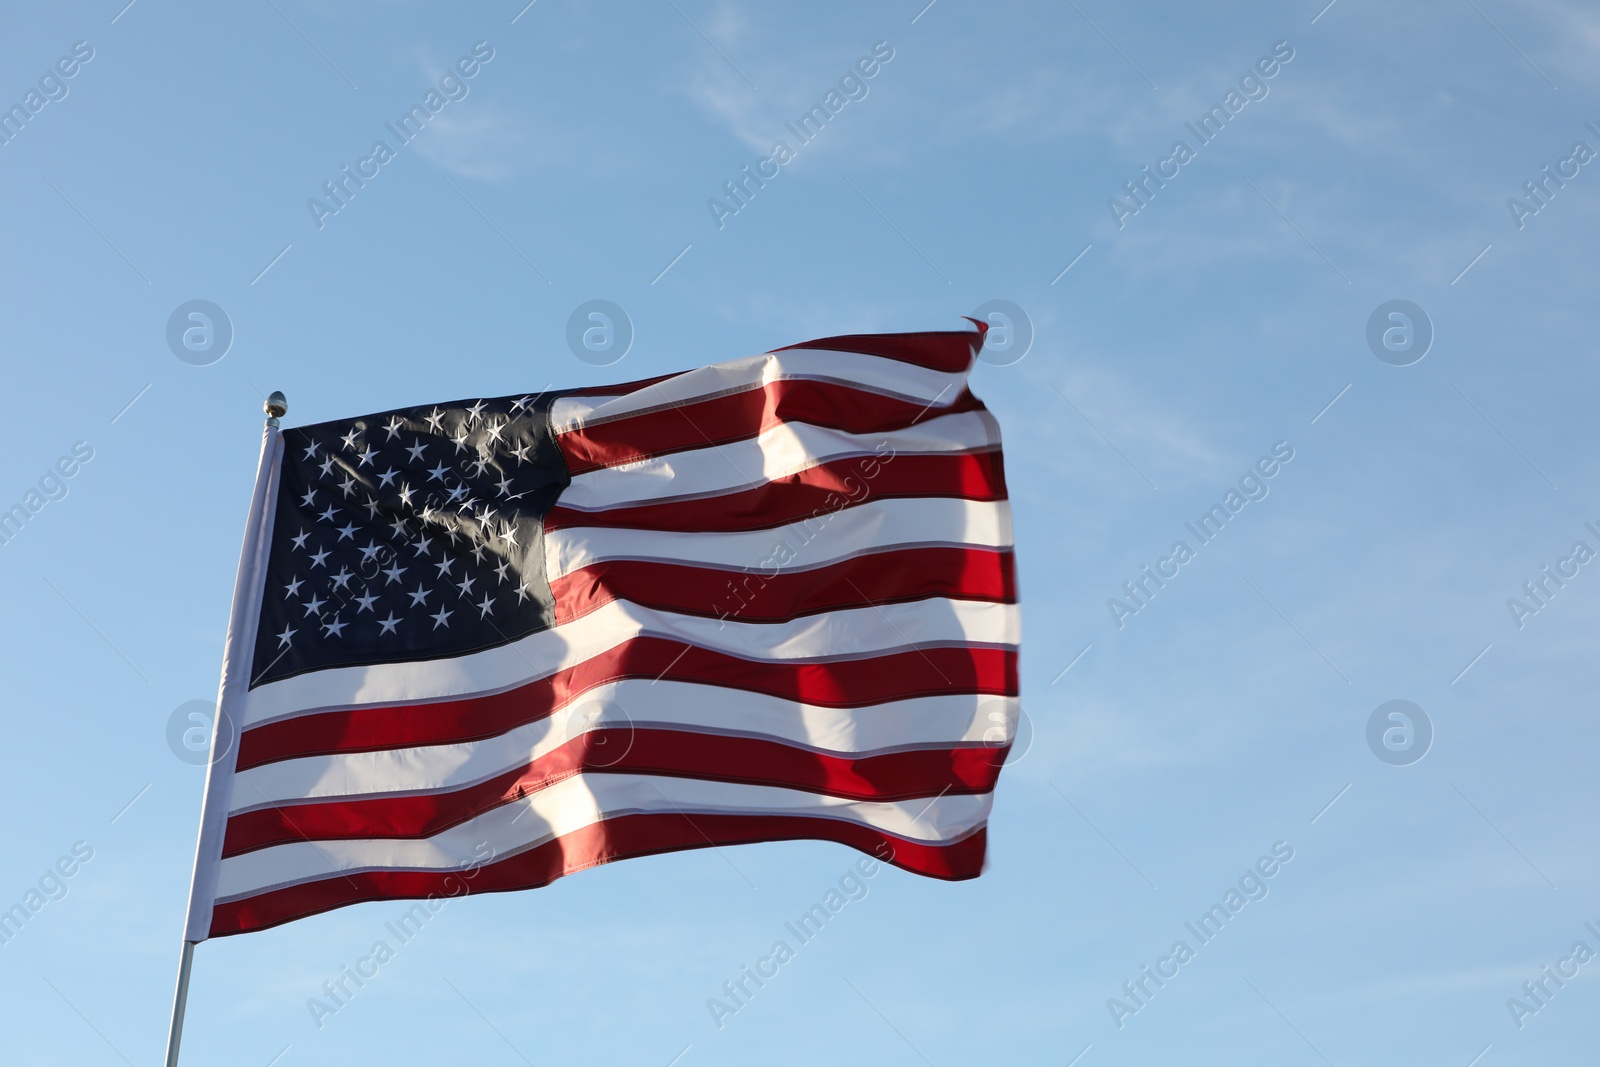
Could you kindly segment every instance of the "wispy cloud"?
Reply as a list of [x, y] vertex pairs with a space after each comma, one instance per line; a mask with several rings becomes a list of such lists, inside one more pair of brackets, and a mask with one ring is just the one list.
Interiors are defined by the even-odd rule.
[[418, 153], [439, 167], [459, 176], [490, 181], [505, 181], [522, 172], [547, 164], [560, 156], [559, 138], [541, 127], [536, 137], [530, 119], [493, 104], [468, 100], [459, 110], [443, 112], [431, 121], [424, 134], [414, 143]]

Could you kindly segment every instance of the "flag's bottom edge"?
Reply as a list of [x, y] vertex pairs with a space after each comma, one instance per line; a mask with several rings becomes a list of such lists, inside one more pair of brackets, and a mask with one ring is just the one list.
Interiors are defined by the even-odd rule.
[[210, 938], [257, 931], [354, 904], [388, 900], [441, 901], [472, 894], [541, 888], [568, 874], [620, 860], [702, 848], [781, 841], [818, 840], [842, 844], [913, 873], [948, 881], [973, 879], [983, 871], [987, 829], [982, 826], [957, 840], [939, 843], [910, 841], [863, 825], [814, 817], [649, 813], [604, 820], [501, 860], [489, 856], [479, 867], [447, 871], [390, 870], [357, 872], [302, 884], [215, 905]]

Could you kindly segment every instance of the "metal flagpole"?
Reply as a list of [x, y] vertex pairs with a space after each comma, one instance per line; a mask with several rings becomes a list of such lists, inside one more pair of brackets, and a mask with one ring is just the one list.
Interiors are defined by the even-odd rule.
[[175, 995], [175, 999], [167, 1046], [166, 1067], [177, 1067], [182, 1030], [192, 966], [194, 950], [196, 942], [184, 939]]
[[233, 746], [238, 736], [236, 706], [249, 684], [249, 670], [259, 612], [262, 577], [276, 492], [281, 439], [279, 419], [288, 411], [285, 394], [273, 391], [263, 406], [267, 415], [257, 476], [243, 543], [228, 626], [186, 924], [165, 1059], [166, 1067], [177, 1067], [195, 946], [207, 936], [232, 782]]

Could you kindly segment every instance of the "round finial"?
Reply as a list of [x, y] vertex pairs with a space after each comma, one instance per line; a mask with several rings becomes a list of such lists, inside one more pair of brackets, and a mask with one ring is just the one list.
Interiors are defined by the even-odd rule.
[[285, 395], [280, 391], [273, 391], [264, 403], [264, 410], [269, 417], [276, 419], [286, 414], [287, 410], [287, 401]]

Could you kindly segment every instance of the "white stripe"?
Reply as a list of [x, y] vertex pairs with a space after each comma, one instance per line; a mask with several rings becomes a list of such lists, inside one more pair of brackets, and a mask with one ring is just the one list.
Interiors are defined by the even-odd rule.
[[[598, 562], [617, 559], [648, 560], [713, 567], [734, 572], [754, 570], [771, 576], [781, 570], [807, 569], [894, 547], [945, 545], [1004, 548], [1012, 545], [1012, 526], [1008, 502], [978, 502], [955, 498], [909, 498], [871, 501], [768, 530], [728, 532], [682, 532], [590, 527], [553, 530], [545, 534], [546, 575], [552, 580]], [[720, 590], [707, 590], [708, 599], [720, 599]]]
[[583, 426], [717, 396], [759, 388], [776, 380], [799, 379], [826, 381], [927, 404], [948, 405], [956, 400], [967, 377], [967, 373], [945, 373], [890, 359], [847, 352], [809, 349], [764, 354], [720, 363], [682, 373], [660, 383], [619, 396], [558, 398], [551, 406], [551, 427], [558, 435]]
[[[852, 709], [825, 708], [717, 686], [672, 682], [652, 683], [649, 679], [616, 682], [590, 690], [548, 718], [518, 727], [499, 736], [469, 743], [307, 757], [262, 766], [238, 773], [233, 814], [286, 801], [439, 792], [463, 788], [526, 765], [590, 730], [606, 728], [666, 728], [701, 733], [764, 739], [848, 757], [983, 742], [999, 746], [1011, 739], [1019, 705], [1017, 699], [968, 694], [917, 698]], [[601, 755], [621, 760], [629, 742], [617, 740], [618, 751]]]
[[782, 788], [663, 777], [586, 773], [495, 809], [425, 840], [366, 839], [287, 843], [222, 860], [217, 899], [227, 901], [272, 889], [352, 872], [378, 869], [459, 870], [482, 865], [612, 817], [635, 813], [658, 813], [817, 816], [869, 826], [903, 839], [942, 844], [965, 837], [984, 823], [991, 805], [991, 795], [949, 795], [891, 803], [853, 801]]
[[617, 600], [566, 624], [480, 653], [435, 660], [327, 669], [260, 686], [249, 693], [245, 703], [244, 726], [313, 710], [373, 703], [399, 703], [499, 692], [583, 661], [638, 635], [660, 636], [755, 661], [777, 662], [871, 655], [916, 645], [935, 646], [978, 644], [1014, 647], [1019, 639], [1019, 623], [1016, 605], [941, 599], [840, 610], [779, 623], [733, 622], [661, 611]]
[[[831, 461], [855, 457], [874, 457], [885, 466], [901, 455], [978, 451], [999, 446], [998, 428], [986, 412], [971, 411], [944, 415], [898, 431], [860, 435], [803, 423], [783, 423], [751, 439], [675, 453], [581, 474], [560, 494], [559, 505], [579, 510], [594, 510], [646, 502], [696, 497], [744, 489]], [[856, 479], [865, 484], [865, 469]]]

